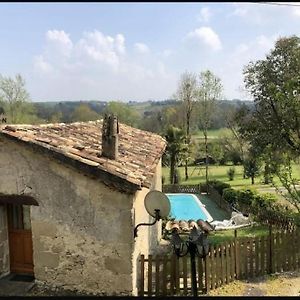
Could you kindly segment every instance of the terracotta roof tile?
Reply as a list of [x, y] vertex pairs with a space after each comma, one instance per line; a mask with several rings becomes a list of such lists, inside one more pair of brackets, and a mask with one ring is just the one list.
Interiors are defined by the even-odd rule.
[[30, 125], [9, 125], [0, 127], [0, 133], [20, 141], [28, 142], [61, 154], [72, 159], [97, 168], [116, 176], [124, 179], [128, 182], [140, 187], [149, 187], [155, 173], [155, 168], [165, 149], [166, 145], [166, 141], [158, 135], [150, 132], [140, 130], [123, 124], [119, 124], [119, 153], [118, 160], [114, 160], [101, 156], [102, 120], [87, 122], [81, 122], [66, 124], [62, 123], [54, 124]]

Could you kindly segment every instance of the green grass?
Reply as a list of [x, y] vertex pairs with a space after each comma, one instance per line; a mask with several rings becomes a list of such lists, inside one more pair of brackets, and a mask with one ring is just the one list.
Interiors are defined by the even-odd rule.
[[[249, 238], [265, 236], [269, 235], [268, 231], [268, 227], [264, 225], [258, 225], [254, 226], [237, 229], [237, 237], [240, 238]], [[214, 244], [219, 244], [221, 243], [230, 241], [234, 239], [234, 230], [224, 230], [220, 231], [215, 231], [211, 234], [208, 237], [210, 243], [216, 245]]]
[[[230, 181], [228, 177], [227, 172], [231, 166], [209, 166], [209, 180], [219, 180], [230, 184], [234, 188], [249, 188], [262, 189], [268, 187], [272, 187], [272, 185], [267, 185], [263, 183], [263, 177], [262, 175], [255, 178], [255, 183], [253, 186], [251, 183], [251, 179], [249, 178], [243, 179], [243, 166], [234, 166], [235, 170], [235, 176], [233, 181]], [[197, 184], [205, 182], [205, 167], [201, 165], [201, 168], [193, 166], [189, 166], [188, 169], [189, 179], [185, 182], [185, 176], [184, 167], [180, 167], [178, 168], [180, 176], [180, 184], [185, 185], [193, 184]], [[163, 166], [162, 170], [162, 174], [165, 180], [164, 184], [169, 184], [169, 168]], [[293, 167], [293, 176], [298, 179], [300, 179], [300, 169], [299, 165], [294, 164]], [[275, 178], [274, 181], [276, 184], [280, 184], [279, 178]]]
[[[219, 138], [223, 137], [224, 135], [228, 136], [227, 135], [231, 134], [231, 133], [230, 129], [226, 128], [222, 128], [218, 129], [212, 129], [208, 130], [208, 139], [212, 139]], [[204, 138], [203, 133], [202, 131], [198, 131], [192, 135], [192, 138], [197, 139], [202, 139]]]

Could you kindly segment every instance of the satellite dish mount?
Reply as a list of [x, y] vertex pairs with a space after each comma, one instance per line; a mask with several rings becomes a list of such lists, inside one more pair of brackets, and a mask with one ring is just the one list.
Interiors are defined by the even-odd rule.
[[146, 210], [150, 216], [154, 217], [155, 220], [151, 223], [141, 223], [137, 225], [134, 229], [134, 238], [138, 237], [137, 236], [137, 231], [138, 227], [143, 226], [151, 226], [155, 224], [159, 220], [168, 216], [170, 212], [170, 202], [167, 196], [163, 193], [159, 191], [153, 190], [155, 191], [151, 191], [145, 196], [144, 203]]

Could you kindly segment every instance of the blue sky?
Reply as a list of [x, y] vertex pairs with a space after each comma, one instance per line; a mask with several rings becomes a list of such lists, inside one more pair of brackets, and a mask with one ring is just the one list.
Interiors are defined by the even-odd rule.
[[170, 98], [175, 93], [180, 76], [184, 71], [200, 72], [208, 68], [221, 78], [224, 88], [224, 99], [241, 98], [249, 98], [243, 87], [242, 67], [252, 60], [262, 59], [274, 46], [275, 41], [281, 36], [300, 35], [300, 6], [281, 6], [245, 3], [119, 3], [0, 3], [0, 55], [1, 59], [0, 72], [3, 76], [13, 76], [19, 72], [25, 79], [27, 88], [33, 101], [87, 100], [92, 99], [109, 101], [114, 100], [126, 101], [133, 100], [142, 101], [151, 99], [160, 100]]

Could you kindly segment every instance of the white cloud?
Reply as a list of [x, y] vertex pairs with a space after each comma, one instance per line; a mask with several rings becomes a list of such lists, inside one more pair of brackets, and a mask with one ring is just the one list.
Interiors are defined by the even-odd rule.
[[116, 41], [116, 50], [121, 54], [125, 54], [125, 39], [123, 35], [121, 34], [117, 34], [115, 39]]
[[163, 49], [162, 56], [164, 57], [168, 57], [172, 55], [173, 54], [173, 50], [169, 49], [165, 49], [164, 51]]
[[52, 52], [55, 48], [55, 50], [66, 56], [70, 55], [71, 50], [72, 52], [73, 44], [71, 40], [70, 41], [69, 35], [64, 32], [65, 31], [52, 30], [48, 30], [46, 34], [47, 43], [53, 47]]
[[[257, 36], [252, 40], [245, 42], [243, 42], [234, 47], [233, 51], [228, 55], [226, 60], [222, 65], [222, 72], [221, 76], [227, 93], [231, 93], [231, 95], [234, 90], [236, 95], [240, 94], [243, 97], [249, 99], [249, 94], [240, 91], [244, 91], [243, 74], [243, 70], [244, 66], [248, 65], [250, 61], [256, 61], [260, 59], [264, 59], [267, 54], [274, 48], [275, 42], [278, 38], [280, 34], [275, 34], [270, 36], [262, 35]], [[228, 76], [229, 73], [232, 76]]]
[[51, 72], [53, 69], [51, 65], [47, 62], [44, 59], [42, 55], [41, 55], [34, 57], [34, 65], [35, 69], [39, 70], [46, 73], [49, 72]]
[[248, 12], [248, 9], [245, 7], [239, 6], [237, 7], [236, 7], [232, 13], [232, 15], [241, 17], [245, 16]]
[[[164, 97], [168, 98], [173, 92], [176, 81], [172, 76], [163, 61], [164, 56], [160, 56], [161, 60], [152, 52], [146, 44], [140, 43], [133, 44], [133, 49], [132, 53], [128, 52], [124, 35], [120, 33], [114, 36], [107, 35], [97, 30], [86, 32], [77, 40], [71, 40], [68, 34], [64, 31], [50, 30], [46, 34], [46, 41], [44, 47], [44, 51], [35, 57], [33, 62], [35, 71], [32, 76], [31, 80], [35, 86], [35, 98], [44, 100], [61, 99], [90, 99], [109, 100], [113, 99], [134, 100], [146, 100], [151, 97], [158, 98]], [[148, 53], [147, 57], [139, 56], [135, 55], [136, 51], [142, 54]], [[159, 87], [156, 82], [160, 82]], [[156, 89], [152, 90], [155, 85]]]
[[209, 22], [210, 18], [211, 20], [212, 13], [209, 7], [203, 7], [200, 11], [200, 16], [199, 14], [198, 20], [201, 22]]
[[220, 39], [218, 35], [212, 28], [203, 26], [189, 33], [188, 33], [187, 37], [190, 38], [198, 40], [211, 48], [212, 50], [217, 51], [222, 49], [222, 44]]
[[134, 47], [136, 52], [141, 54], [145, 54], [150, 52], [150, 50], [148, 46], [146, 44], [142, 43], [135, 43]]

